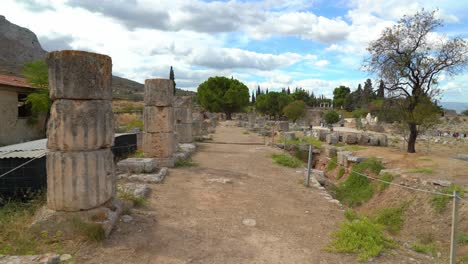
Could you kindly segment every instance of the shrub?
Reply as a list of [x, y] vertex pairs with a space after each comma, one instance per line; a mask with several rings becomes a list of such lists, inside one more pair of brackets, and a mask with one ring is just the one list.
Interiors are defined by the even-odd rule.
[[352, 117], [355, 118], [364, 118], [368, 113], [369, 112], [365, 109], [357, 109], [352, 112]]
[[276, 163], [280, 165], [293, 168], [297, 168], [303, 166], [304, 164], [301, 160], [297, 159], [297, 158], [287, 154], [272, 154], [272, 157], [275, 162]]
[[364, 261], [372, 257], [378, 256], [384, 250], [395, 247], [395, 242], [384, 235], [383, 226], [375, 223], [366, 217], [360, 217], [352, 213], [348, 213], [348, 216], [354, 220], [347, 220], [341, 225], [339, 229], [333, 233], [333, 239], [326, 249], [332, 252], [345, 253], [358, 253], [358, 261]]
[[332, 111], [327, 111], [324, 115], [324, 119], [327, 124], [333, 124], [339, 121], [340, 119], [339, 115], [336, 111], [330, 110]]

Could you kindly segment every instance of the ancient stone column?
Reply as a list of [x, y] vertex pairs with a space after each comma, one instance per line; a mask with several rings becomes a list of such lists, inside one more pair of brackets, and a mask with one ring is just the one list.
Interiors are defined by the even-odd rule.
[[48, 125], [47, 160], [47, 208], [58, 211], [79, 211], [98, 207], [111, 199], [115, 191], [115, 180], [113, 156], [110, 148], [113, 144], [114, 136], [114, 126], [111, 102], [112, 98], [111, 79], [112, 63], [110, 57], [103, 55], [81, 51], [56, 51], [48, 54], [47, 59], [49, 70], [49, 77], [50, 97], [53, 101]]
[[175, 130], [178, 136], [179, 143], [193, 143], [192, 124], [193, 120], [192, 115], [192, 96], [175, 96], [174, 99], [174, 103], [173, 108], [174, 106], [175, 124]]
[[174, 84], [170, 79], [147, 79], [145, 82], [145, 89], [144, 102], [145, 100], [144, 117], [143, 150], [146, 157], [154, 158], [157, 162], [157, 166], [162, 167], [172, 167], [174, 164], [174, 159], [173, 155], [175, 151], [174, 120], [174, 110], [172, 105]]

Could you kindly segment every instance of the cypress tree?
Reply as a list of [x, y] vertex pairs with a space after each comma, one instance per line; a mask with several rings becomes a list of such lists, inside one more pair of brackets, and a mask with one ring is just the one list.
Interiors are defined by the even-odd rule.
[[170, 72], [169, 79], [173, 81], [174, 85], [174, 89], [173, 92], [175, 96], [176, 92], [176, 86], [174, 74], [173, 68], [171, 65], [170, 70]]

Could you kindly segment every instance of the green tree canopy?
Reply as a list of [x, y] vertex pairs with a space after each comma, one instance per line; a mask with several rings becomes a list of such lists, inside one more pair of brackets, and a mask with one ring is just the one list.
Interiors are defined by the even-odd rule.
[[340, 86], [336, 88], [335, 87], [333, 94], [334, 95], [333, 99], [333, 103], [335, 107], [340, 107], [344, 106], [346, 98], [350, 93], [350, 88], [345, 86]]
[[340, 119], [339, 115], [336, 111], [330, 110], [332, 111], [327, 111], [324, 115], [324, 119], [327, 124], [331, 125], [339, 121]]
[[285, 107], [283, 108], [283, 112], [286, 117], [294, 122], [296, 122], [296, 120], [304, 116], [306, 112], [306, 105], [304, 101], [300, 100], [297, 100], [292, 102]]
[[257, 97], [255, 107], [258, 112], [265, 114], [270, 116], [277, 117], [281, 116], [283, 112], [283, 108], [293, 101], [292, 97], [286, 93], [272, 92], [262, 94]]
[[45, 121], [46, 123], [50, 111], [51, 105], [51, 101], [49, 97], [48, 80], [48, 68], [44, 60], [39, 60], [26, 63], [23, 69], [23, 74], [26, 78], [26, 81], [32, 86], [36, 88], [34, 92], [29, 94], [26, 99], [26, 101], [31, 107], [32, 116], [30, 118], [30, 123], [37, 123], [38, 119], [40, 115], [46, 115], [47, 117]]
[[213, 112], [225, 112], [227, 119], [231, 119], [231, 113], [243, 111], [245, 107], [249, 105], [249, 91], [246, 85], [236, 79], [216, 76], [217, 77], [211, 77], [203, 83], [199, 85], [197, 92], [197, 99], [201, 106], [207, 110]]
[[465, 116], [468, 116], [468, 108], [467, 110], [465, 110], [461, 113]]

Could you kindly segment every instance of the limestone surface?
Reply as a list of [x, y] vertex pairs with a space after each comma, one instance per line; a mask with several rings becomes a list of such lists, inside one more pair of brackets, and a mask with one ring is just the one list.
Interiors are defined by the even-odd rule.
[[52, 100], [59, 99], [76, 99], [85, 100], [83, 99], [112, 100], [112, 95], [111, 82], [112, 62], [109, 56], [82, 51], [64, 50], [66, 51], [57, 51], [49, 53], [46, 59], [49, 69], [49, 82], [50, 96]]
[[100, 100], [56, 100], [51, 107], [50, 120], [48, 123], [48, 135], [47, 148], [53, 150], [68, 150], [72, 151], [77, 150], [95, 150], [103, 148], [109, 148], [113, 145], [114, 137], [114, 122], [111, 102]]
[[155, 171], [157, 166], [155, 160], [151, 158], [127, 158], [117, 163], [117, 168], [119, 172], [132, 173], [151, 173]]
[[174, 107], [150, 106], [145, 106], [144, 111], [144, 131], [149, 132], [174, 132]]
[[147, 157], [158, 158], [167, 158], [171, 157], [175, 151], [175, 140], [173, 132], [163, 133], [151, 133], [143, 132], [143, 150]]
[[175, 125], [175, 130], [177, 134], [179, 143], [189, 143], [193, 142], [192, 128], [192, 124], [190, 123], [188, 124], [182, 123]]
[[144, 101], [146, 106], [170, 106], [172, 105], [174, 89], [174, 84], [171, 80], [167, 79], [146, 79], [145, 82], [145, 96]]
[[101, 149], [103, 150], [83, 151], [73, 151], [69, 152], [55, 151], [48, 152], [46, 165], [47, 169], [47, 205], [49, 209], [60, 211], [77, 211], [90, 209], [98, 206], [108, 201], [113, 195], [115, 191], [115, 183], [113, 155], [110, 149]]

